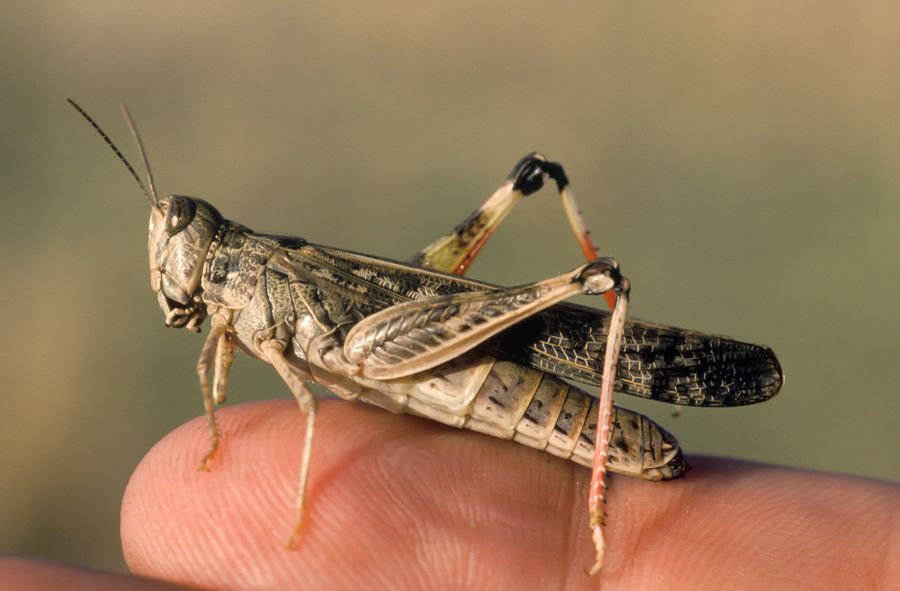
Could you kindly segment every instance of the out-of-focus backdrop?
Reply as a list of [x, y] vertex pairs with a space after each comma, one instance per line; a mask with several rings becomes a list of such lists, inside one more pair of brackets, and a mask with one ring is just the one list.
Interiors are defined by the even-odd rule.
[[[617, 256], [634, 285], [633, 315], [770, 345], [782, 360], [788, 381], [778, 398], [755, 408], [687, 411], [675, 420], [667, 406], [620, 399], [672, 428], [687, 450], [888, 479], [900, 479], [899, 315], [900, 289], [900, 9], [892, 2], [709, 3], [692, 7], [668, 3], [548, 3], [401, 2], [316, 2], [228, 7], [219, 2], [39, 2], [10, 4], [0, 24], [0, 225], [2, 293], [0, 344], [0, 552], [31, 554], [104, 568], [123, 569], [118, 542], [118, 505], [129, 475], [144, 453], [167, 432], [202, 411], [193, 368], [203, 337], [165, 328], [148, 280], [146, 237], [148, 205], [121, 164], [63, 99], [75, 96], [139, 165], [115, 101], [126, 100], [141, 127], [160, 191], [202, 196], [246, 226], [394, 258], [405, 258], [459, 221], [496, 187], [519, 157], [536, 148], [565, 164], [602, 252]], [[506, 285], [538, 279], [579, 265], [580, 255], [552, 191], [520, 205], [471, 271], [475, 277]], [[239, 357], [230, 394], [234, 402], [288, 394], [271, 369]]]

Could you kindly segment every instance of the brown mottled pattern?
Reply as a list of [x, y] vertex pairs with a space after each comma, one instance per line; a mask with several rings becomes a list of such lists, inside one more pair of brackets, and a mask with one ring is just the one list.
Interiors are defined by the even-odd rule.
[[[630, 318], [626, 323], [616, 389], [627, 394], [678, 404], [698, 406], [739, 406], [767, 400], [777, 393], [783, 382], [781, 367], [770, 348], [722, 337]], [[358, 314], [366, 316], [399, 302], [422, 298], [423, 290], [436, 296], [482, 290], [497, 290], [497, 286], [370, 256], [324, 247], [309, 245], [288, 254], [291, 260], [306, 268], [312, 276], [320, 279], [321, 290], [336, 298], [358, 304]], [[504, 331], [484, 346], [493, 354], [562, 377], [589, 384], [599, 384], [601, 376], [600, 360], [605, 346], [609, 314], [601, 310], [562, 302]], [[390, 277], [390, 282], [374, 280], [385, 275]], [[392, 291], [385, 284], [399, 286]]]

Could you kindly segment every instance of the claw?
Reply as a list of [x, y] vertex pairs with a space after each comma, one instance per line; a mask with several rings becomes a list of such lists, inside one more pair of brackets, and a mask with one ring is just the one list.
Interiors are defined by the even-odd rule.
[[602, 568], [605, 556], [605, 544], [600, 523], [592, 524], [593, 533], [592, 538], [595, 546], [596, 554], [595, 562], [590, 568], [586, 568], [585, 572], [587, 576], [593, 576], [599, 573]]
[[210, 471], [210, 465], [217, 455], [218, 453], [220, 438], [222, 437], [214, 423], [211, 426], [213, 430], [210, 436], [210, 447], [208, 451], [201, 461], [197, 469], [199, 471]]
[[213, 460], [217, 455], [218, 447], [216, 446], [210, 449], [201, 461], [197, 469], [199, 471], [203, 471], [207, 472], [210, 471], [210, 465]]
[[283, 546], [288, 550], [296, 550], [301, 536], [304, 524], [303, 516], [302, 513], [298, 515], [298, 519], [290, 536]]

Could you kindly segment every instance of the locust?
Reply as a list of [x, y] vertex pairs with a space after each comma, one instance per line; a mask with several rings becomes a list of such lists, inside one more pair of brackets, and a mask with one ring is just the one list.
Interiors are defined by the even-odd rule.
[[[650, 418], [612, 403], [613, 390], [670, 404], [706, 407], [747, 405], [771, 399], [783, 385], [782, 369], [771, 348], [627, 317], [630, 283], [614, 259], [598, 256], [562, 166], [535, 152], [525, 156], [487, 201], [452, 230], [423, 249], [408, 263], [312, 243], [302, 238], [255, 232], [226, 218], [206, 200], [180, 195], [158, 196], [142, 140], [126, 107], [120, 105], [143, 161], [147, 186], [112, 140], [80, 106], [68, 99], [122, 161], [150, 203], [149, 238], [150, 282], [168, 326], [198, 331], [207, 318], [210, 326], [196, 366], [211, 441], [199, 469], [209, 469], [218, 452], [221, 437], [214, 410], [226, 400], [230, 367], [237, 349], [272, 366], [290, 390], [306, 420], [291, 542], [300, 535], [313, 448], [317, 402], [307, 384], [315, 381], [340, 397], [521, 443], [592, 468], [588, 505], [596, 559], [588, 573], [598, 573], [604, 558], [604, 478], [607, 470], [648, 480], [674, 480], [689, 470], [676, 438]], [[550, 179], [555, 183], [567, 216], [587, 262], [559, 276], [514, 287], [504, 287], [462, 277], [494, 231], [521, 198], [534, 194]], [[562, 301], [578, 294], [604, 295], [612, 312]], [[571, 384], [568, 380], [601, 387], [597, 396]]]

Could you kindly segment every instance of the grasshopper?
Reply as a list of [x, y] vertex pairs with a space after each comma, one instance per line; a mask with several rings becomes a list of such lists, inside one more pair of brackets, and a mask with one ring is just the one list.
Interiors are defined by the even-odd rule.
[[[312, 451], [317, 402], [305, 383], [317, 382], [338, 396], [514, 441], [593, 468], [588, 504], [597, 559], [590, 573], [600, 570], [605, 547], [602, 534], [604, 477], [607, 470], [650, 480], [669, 480], [681, 477], [688, 468], [676, 438], [646, 416], [612, 404], [612, 390], [679, 405], [734, 406], [760, 402], [775, 396], [784, 381], [779, 363], [770, 348], [625, 317], [631, 287], [613, 258], [599, 258], [575, 202], [562, 166], [536, 153], [525, 156], [491, 197], [452, 231], [422, 250], [410, 264], [311, 243], [301, 238], [258, 233], [225, 218], [205, 200], [179, 195], [159, 199], [141, 139], [126, 107], [121, 106], [147, 172], [147, 186], [112, 141], [82, 108], [68, 99], [121, 159], [150, 202], [149, 243], [151, 285], [169, 327], [196, 330], [208, 317], [211, 324], [196, 367], [208, 424], [210, 446], [199, 468], [208, 469], [220, 446], [214, 407], [224, 402], [235, 348], [274, 367], [307, 418], [291, 541], [300, 533]], [[537, 191], [550, 178], [557, 184], [567, 216], [588, 261], [573, 271], [543, 281], [507, 288], [461, 277], [494, 231], [519, 200]], [[613, 313], [562, 302], [577, 294], [605, 295]], [[563, 379], [601, 386], [599, 399]]]

